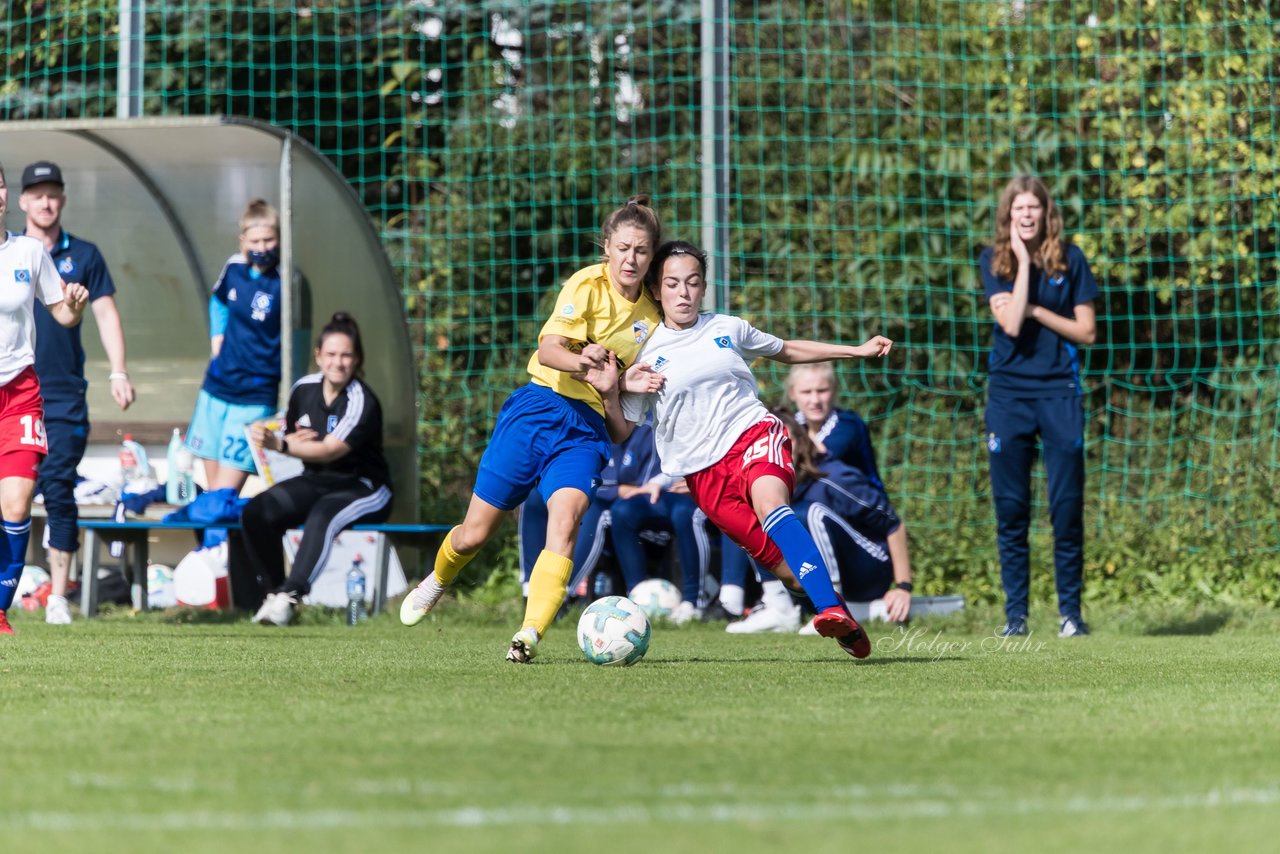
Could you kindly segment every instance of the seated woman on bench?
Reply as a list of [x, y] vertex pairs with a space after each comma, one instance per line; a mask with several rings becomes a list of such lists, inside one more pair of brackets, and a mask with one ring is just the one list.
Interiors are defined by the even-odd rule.
[[[363, 363], [363, 351], [358, 327], [352, 316], [339, 311], [320, 332], [314, 354], [320, 371], [297, 380], [290, 393], [283, 438], [259, 423], [252, 428], [255, 443], [303, 460], [304, 474], [278, 483], [249, 501], [241, 517], [244, 546], [251, 569], [271, 591], [253, 618], [255, 623], [288, 626], [299, 602], [325, 567], [334, 537], [351, 525], [381, 523], [389, 517], [392, 503], [389, 468], [383, 453], [383, 427], [381, 407], [372, 390], [359, 377]], [[285, 578], [282, 537], [287, 530], [304, 525], [303, 535], [289, 576]]]

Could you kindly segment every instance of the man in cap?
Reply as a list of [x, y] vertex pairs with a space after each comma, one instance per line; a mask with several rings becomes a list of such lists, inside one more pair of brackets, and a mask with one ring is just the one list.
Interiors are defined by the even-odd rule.
[[[37, 302], [35, 366], [42, 390], [49, 454], [40, 467], [36, 489], [43, 494], [47, 517], [47, 552], [52, 588], [46, 608], [46, 622], [63, 625], [72, 622], [66, 596], [71, 556], [78, 548], [78, 516], [74, 491], [78, 466], [86, 448], [90, 425], [86, 398], [85, 357], [78, 325], [69, 329], [58, 324], [44, 307]], [[136, 394], [127, 374], [124, 333], [114, 297], [115, 287], [105, 262], [96, 246], [64, 231], [60, 220], [67, 200], [61, 168], [50, 161], [41, 161], [29, 165], [23, 170], [19, 206], [26, 215], [26, 235], [43, 242], [64, 282], [82, 284], [86, 289], [110, 367], [108, 376], [114, 401], [125, 411], [134, 400]]]

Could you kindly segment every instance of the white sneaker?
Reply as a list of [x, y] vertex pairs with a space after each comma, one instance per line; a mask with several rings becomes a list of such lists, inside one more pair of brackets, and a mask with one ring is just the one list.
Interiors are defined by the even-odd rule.
[[252, 623], [262, 623], [267, 622], [273, 599], [278, 594], [272, 593], [268, 593], [259, 608], [255, 613], [251, 620]]
[[531, 627], [525, 627], [516, 633], [512, 640], [505, 660], [515, 663], [529, 663], [537, 656], [538, 635], [536, 630]]
[[68, 625], [72, 623], [72, 617], [69, 610], [68, 601], [65, 597], [61, 596], [50, 595], [47, 600], [45, 617], [46, 623], [56, 625]]
[[670, 620], [677, 625], [684, 625], [692, 621], [700, 620], [702, 616], [702, 609], [698, 608], [691, 602], [684, 600], [675, 608], [670, 616]]
[[808, 636], [820, 636], [815, 626], [816, 615], [815, 618], [811, 618], [806, 624], [799, 629], [798, 634]]
[[428, 612], [437, 604], [447, 586], [439, 583], [433, 571], [427, 574], [426, 578], [412, 591], [405, 598], [402, 602], [400, 610], [400, 618], [403, 625], [408, 626], [414, 626], [423, 620]]
[[762, 602], [745, 619], [727, 624], [725, 632], [738, 634], [761, 633], [795, 633], [799, 629], [801, 612], [799, 606], [784, 607], [781, 603], [766, 604]]
[[254, 618], [254, 622], [265, 625], [270, 624], [281, 627], [288, 626], [291, 622], [297, 601], [290, 593], [278, 592], [268, 596]]

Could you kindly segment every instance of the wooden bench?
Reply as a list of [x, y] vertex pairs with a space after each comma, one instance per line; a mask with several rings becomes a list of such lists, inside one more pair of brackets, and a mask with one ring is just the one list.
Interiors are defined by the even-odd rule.
[[[240, 523], [169, 522], [133, 518], [122, 521], [108, 519], [81, 519], [78, 526], [84, 533], [82, 565], [80, 573], [81, 611], [86, 618], [96, 614], [98, 573], [101, 564], [99, 550], [104, 542], [123, 542], [122, 565], [131, 587], [133, 604], [137, 609], [146, 610], [148, 606], [147, 571], [149, 560], [149, 536], [153, 531], [170, 530], [202, 530], [208, 528], [224, 528], [232, 538], [239, 535]], [[393, 539], [416, 539], [447, 532], [453, 526], [437, 524], [402, 524], [384, 523], [355, 525], [345, 530], [373, 533], [376, 537], [376, 546], [369, 576], [372, 586], [372, 613], [377, 614], [385, 607], [391, 543]]]

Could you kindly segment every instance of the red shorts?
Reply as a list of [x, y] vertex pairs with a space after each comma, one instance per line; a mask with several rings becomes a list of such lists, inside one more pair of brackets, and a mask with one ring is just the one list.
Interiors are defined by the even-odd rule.
[[32, 367], [28, 367], [15, 378], [0, 388], [0, 477], [16, 476], [35, 479], [39, 461], [48, 451], [43, 416], [43, 408], [37, 376]]
[[713, 524], [770, 571], [783, 561], [781, 552], [764, 531], [751, 502], [751, 486], [759, 477], [771, 475], [782, 479], [790, 492], [794, 487], [794, 469], [791, 456], [791, 443], [785, 426], [776, 418], [770, 416], [742, 434], [723, 458], [712, 466], [687, 476], [686, 481], [695, 502]]

